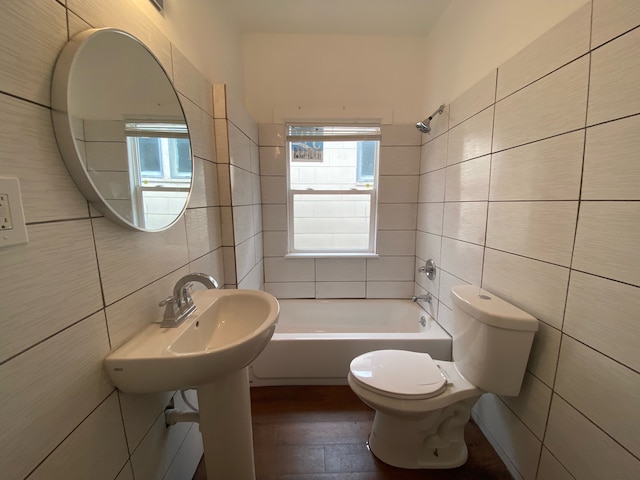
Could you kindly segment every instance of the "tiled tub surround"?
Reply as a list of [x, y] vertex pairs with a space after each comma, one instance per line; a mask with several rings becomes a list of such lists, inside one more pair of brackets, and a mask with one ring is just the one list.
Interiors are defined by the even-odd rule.
[[[0, 422], [0, 469], [2, 478], [23, 479], [85, 478], [110, 480], [179, 479], [190, 478], [203, 451], [197, 426], [182, 424], [166, 429], [162, 411], [174, 392], [155, 395], [127, 395], [116, 392], [103, 371], [102, 360], [107, 353], [151, 321], [161, 319], [162, 311], [156, 304], [170, 292], [177, 279], [190, 272], [207, 271], [224, 283], [217, 174], [213, 129], [212, 87], [139, 9], [154, 7], [148, 2], [114, 1], [106, 9], [102, 2], [69, 0], [64, 5], [54, 0], [35, 2], [1, 2], [0, 30], [3, 41], [0, 50], [0, 173], [20, 180], [30, 243], [0, 249]], [[58, 151], [51, 122], [49, 90], [53, 66], [68, 37], [89, 27], [119, 27], [141, 38], [159, 58], [175, 84], [188, 120], [195, 158], [194, 189], [185, 217], [167, 231], [151, 234], [129, 231], [107, 221], [90, 208], [71, 180]]]
[[640, 418], [636, 404], [640, 394], [640, 363], [638, 359], [640, 296], [640, 118], [640, 7], [636, 1], [594, 1], [581, 8], [450, 103], [432, 135], [423, 137], [420, 173], [416, 245], [418, 263], [433, 257], [442, 269], [433, 283], [418, 275], [415, 287], [427, 289], [438, 299], [437, 320], [447, 329], [451, 328], [450, 286], [459, 283], [479, 284], [536, 316], [540, 322], [521, 395], [517, 398], [484, 395], [475, 407], [474, 416], [516, 477], [528, 479], [564, 479], [637, 478], [640, 474]]
[[258, 126], [242, 106], [234, 98], [228, 97], [225, 85], [214, 85], [214, 107], [216, 146], [220, 192], [222, 240], [224, 255], [226, 288], [264, 289], [262, 219], [260, 173], [258, 138]]
[[420, 154], [420, 135], [413, 125], [382, 125], [379, 167], [377, 258], [284, 258], [287, 253], [287, 199], [286, 156], [284, 124], [264, 124], [259, 127], [260, 138], [260, 163], [263, 217], [265, 290], [280, 298], [409, 298], [414, 291], [415, 236]]

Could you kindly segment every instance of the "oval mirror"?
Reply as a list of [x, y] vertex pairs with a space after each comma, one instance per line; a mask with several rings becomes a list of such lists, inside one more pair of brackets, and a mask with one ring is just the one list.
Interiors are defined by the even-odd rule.
[[181, 104], [168, 76], [154, 55], [136, 38], [118, 29], [105, 28], [87, 30], [76, 35], [62, 50], [55, 67], [52, 86], [52, 110], [54, 130], [63, 159], [76, 184], [88, 200], [108, 218], [125, 227], [149, 232], [164, 230], [177, 221], [185, 210], [191, 192], [193, 165], [188, 128]]

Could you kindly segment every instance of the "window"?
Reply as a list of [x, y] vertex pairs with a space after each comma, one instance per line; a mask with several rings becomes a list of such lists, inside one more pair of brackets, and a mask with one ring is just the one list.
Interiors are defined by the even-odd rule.
[[339, 255], [375, 255], [376, 232], [377, 176], [379, 151], [380, 127], [368, 125], [298, 125], [287, 125], [289, 249], [289, 254], [326, 256]]
[[166, 224], [167, 211], [171, 215], [179, 214], [188, 195], [192, 172], [192, 160], [186, 124], [137, 121], [139, 122], [125, 122], [125, 131], [130, 164], [133, 213], [136, 223], [148, 228], [158, 228]]

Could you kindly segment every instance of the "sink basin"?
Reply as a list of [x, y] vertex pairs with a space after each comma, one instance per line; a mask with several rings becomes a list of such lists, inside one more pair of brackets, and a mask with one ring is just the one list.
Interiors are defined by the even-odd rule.
[[279, 314], [279, 304], [271, 294], [255, 290], [210, 290], [194, 291], [193, 300], [198, 310], [177, 328], [161, 328], [158, 323], [150, 325], [122, 346], [109, 354], [105, 360], [106, 369], [114, 384], [122, 391], [128, 393], [150, 393], [190, 388], [214, 382], [218, 378], [242, 369], [254, 360], [267, 344], [273, 335]]

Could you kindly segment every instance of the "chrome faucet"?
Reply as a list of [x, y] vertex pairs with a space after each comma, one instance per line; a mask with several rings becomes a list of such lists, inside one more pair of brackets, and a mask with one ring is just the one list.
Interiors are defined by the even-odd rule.
[[174, 287], [173, 296], [168, 297], [160, 302], [158, 306], [165, 307], [163, 319], [160, 326], [163, 328], [172, 328], [178, 326], [196, 310], [196, 307], [191, 296], [190, 291], [194, 282], [200, 283], [211, 289], [215, 289], [219, 288], [217, 281], [212, 276], [201, 273], [195, 273], [186, 275], [177, 281]]
[[412, 296], [412, 300], [413, 302], [417, 302], [420, 300], [425, 301], [428, 303], [432, 303], [433, 298], [431, 294], [429, 293], [424, 294], [426, 295], [418, 296]]

